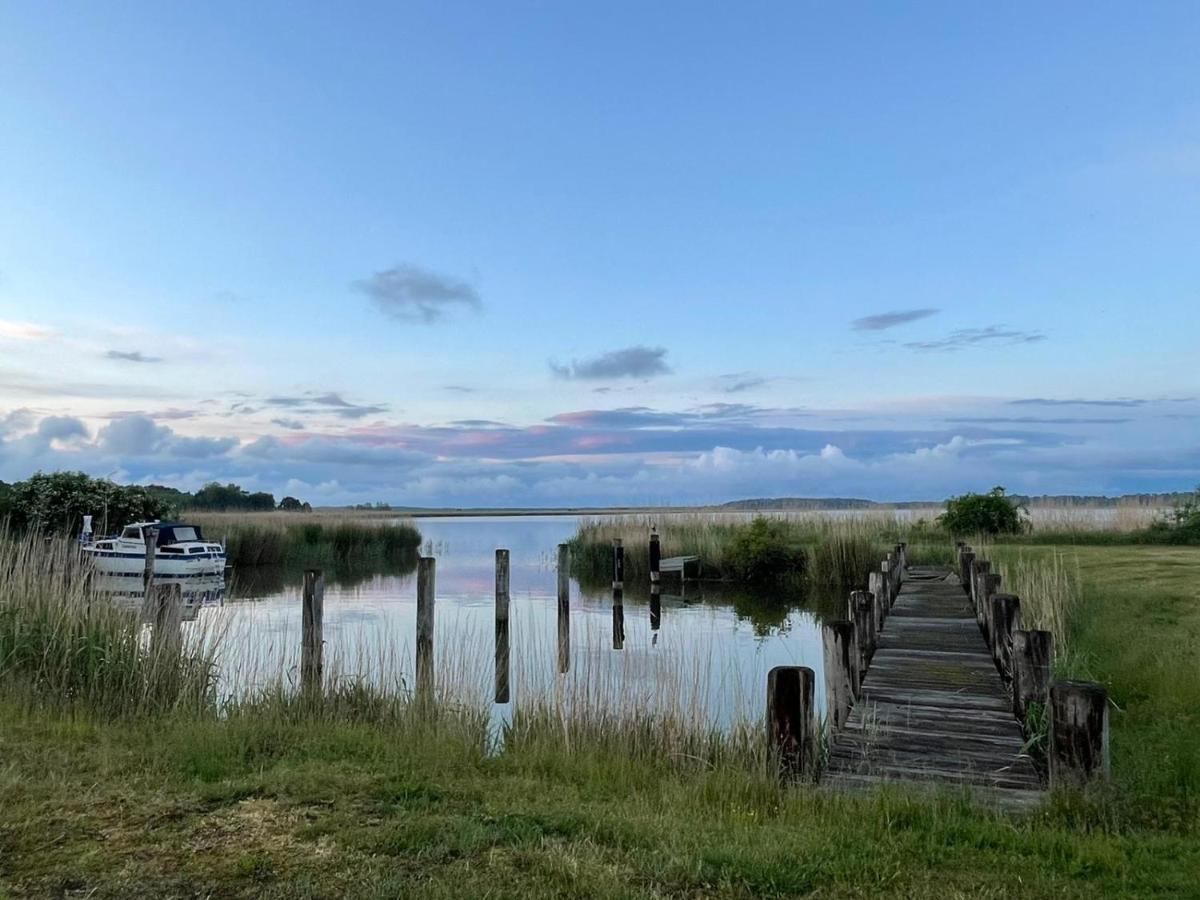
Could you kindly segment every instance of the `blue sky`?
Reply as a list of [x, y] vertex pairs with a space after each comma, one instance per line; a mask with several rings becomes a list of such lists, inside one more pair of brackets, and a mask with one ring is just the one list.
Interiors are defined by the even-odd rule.
[[1200, 68], [1200, 13], [1194, 4], [857, 4], [851, 5], [535, 4], [241, 5], [95, 4], [68, 9], [14, 2], [0, 9], [0, 479], [62, 466], [191, 488], [215, 478], [328, 503], [371, 500], [418, 504], [690, 503], [769, 495], [935, 497], [996, 484], [1038, 493], [1189, 489], [1200, 481]]

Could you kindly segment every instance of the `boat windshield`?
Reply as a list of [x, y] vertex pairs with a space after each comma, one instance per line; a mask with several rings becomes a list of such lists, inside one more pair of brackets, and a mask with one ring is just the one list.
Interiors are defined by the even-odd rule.
[[184, 542], [203, 541], [199, 526], [173, 525], [160, 528], [159, 536], [159, 546]]

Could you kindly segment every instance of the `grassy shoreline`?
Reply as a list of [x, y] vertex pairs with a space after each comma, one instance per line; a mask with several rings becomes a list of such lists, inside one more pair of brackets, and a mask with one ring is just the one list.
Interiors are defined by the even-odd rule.
[[[637, 715], [637, 703], [580, 715], [559, 704], [528, 706], [499, 754], [489, 741], [485, 708], [447, 696], [434, 715], [414, 708], [403, 694], [379, 694], [350, 679], [332, 677], [323, 704], [302, 703], [282, 684], [221, 710], [201, 682], [163, 693], [157, 667], [111, 669], [112, 650], [92, 652], [129, 625], [95, 620], [82, 642], [62, 628], [33, 628], [10, 618], [33, 598], [44, 612], [77, 589], [70, 578], [49, 585], [38, 573], [0, 585], [0, 634], [21, 636], [30, 652], [0, 655], [0, 896], [327, 897], [730, 897], [794, 895], [964, 897], [1188, 896], [1200, 875], [1200, 552], [1190, 548], [994, 546], [987, 551], [1012, 576], [1024, 565], [1030, 590], [1059, 578], [1049, 565], [1056, 552], [1076, 602], [1067, 607], [1072, 673], [1103, 680], [1113, 693], [1113, 782], [1082, 794], [1062, 792], [1030, 816], [1005, 815], [972, 805], [954, 791], [926, 796], [896, 789], [854, 796], [777, 784], [752, 743], [728, 740], [687, 725]], [[465, 667], [467, 677], [491, 674], [487, 660]]]

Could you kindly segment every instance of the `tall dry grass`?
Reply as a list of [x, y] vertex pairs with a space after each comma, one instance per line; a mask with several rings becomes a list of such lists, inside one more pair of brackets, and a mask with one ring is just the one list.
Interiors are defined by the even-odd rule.
[[323, 565], [360, 566], [394, 564], [413, 559], [421, 541], [421, 535], [412, 522], [342, 515], [283, 512], [257, 513], [195, 513], [188, 518], [202, 527], [209, 538], [224, 541], [228, 563], [236, 567], [273, 566], [319, 566]]

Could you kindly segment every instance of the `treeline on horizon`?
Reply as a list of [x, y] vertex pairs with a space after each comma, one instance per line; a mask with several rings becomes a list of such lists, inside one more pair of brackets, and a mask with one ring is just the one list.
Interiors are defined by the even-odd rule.
[[10, 484], [0, 481], [0, 520], [18, 529], [32, 528], [70, 533], [78, 530], [85, 515], [92, 515], [95, 528], [103, 534], [134, 521], [167, 519], [188, 512], [312, 511], [311, 504], [289, 496], [276, 503], [275, 496], [266, 492], [250, 492], [235, 484], [210, 483], [192, 494], [164, 485], [121, 485], [80, 472], [37, 473], [26, 480]]

